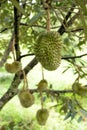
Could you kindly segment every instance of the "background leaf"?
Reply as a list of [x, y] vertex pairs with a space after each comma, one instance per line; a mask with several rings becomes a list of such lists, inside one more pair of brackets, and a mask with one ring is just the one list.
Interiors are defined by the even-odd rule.
[[25, 15], [25, 13], [23, 9], [19, 4], [17, 0], [11, 0], [13, 5], [20, 11], [18, 12], [20, 12]]

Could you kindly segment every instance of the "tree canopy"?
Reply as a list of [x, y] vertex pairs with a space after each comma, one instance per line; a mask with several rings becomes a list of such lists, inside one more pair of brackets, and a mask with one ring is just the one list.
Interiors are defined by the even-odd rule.
[[[82, 107], [78, 100], [82, 95], [83, 99], [87, 94], [87, 85], [82, 85], [80, 82], [81, 79], [86, 79], [87, 64], [86, 59], [87, 54], [86, 50], [87, 38], [87, 1], [85, 0], [63, 0], [65, 1], [57, 0], [1, 0], [0, 3], [0, 67], [3, 67], [7, 61], [10, 55], [11, 52], [12, 54], [11, 58], [20, 62], [23, 57], [34, 55], [34, 49], [33, 49], [36, 42], [36, 40], [40, 33], [46, 31], [47, 29], [48, 24], [49, 20], [47, 12], [49, 9], [50, 21], [50, 30], [58, 32], [61, 36], [63, 42], [62, 55], [62, 61], [66, 60], [67, 64], [68, 63], [66, 68], [63, 72], [63, 73], [67, 71], [68, 69], [72, 69], [76, 78], [75, 82], [72, 85], [70, 90], [51, 90], [45, 91], [47, 95], [54, 95], [54, 96], [59, 98], [62, 103], [60, 110], [60, 112], [63, 111], [66, 113], [65, 119], [69, 118], [70, 117], [73, 119], [78, 112], [78, 108], [79, 109], [83, 112], [81, 113], [87, 112], [86, 108]], [[20, 71], [15, 74], [7, 92], [1, 97], [0, 102], [0, 109], [2, 109], [7, 102], [15, 96], [18, 92], [18, 87], [21, 82], [24, 78], [25, 75], [25, 79], [26, 81], [26, 76], [29, 72], [38, 62], [36, 57], [34, 57], [23, 70], [24, 71]], [[22, 48], [27, 49], [27, 52], [24, 56], [22, 53]], [[37, 92], [39, 91], [36, 89], [30, 89], [31, 94], [32, 93]], [[71, 97], [69, 96], [70, 97], [65, 96], [68, 93], [72, 93]], [[62, 92], [63, 94], [64, 92], [64, 96], [60, 96]]]

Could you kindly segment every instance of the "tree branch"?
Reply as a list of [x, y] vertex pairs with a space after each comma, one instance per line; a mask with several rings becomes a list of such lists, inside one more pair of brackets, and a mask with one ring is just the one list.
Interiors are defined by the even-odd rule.
[[[19, 41], [19, 25], [20, 21], [19, 12], [15, 6], [14, 8], [14, 27], [15, 41], [15, 48], [16, 54], [16, 58], [17, 60], [20, 56], [20, 52]], [[17, 0], [18, 2], [20, 1], [18, 0]]]
[[[0, 102], [0, 111], [6, 103], [12, 98], [16, 95], [18, 90], [17, 89], [19, 85], [20, 84], [22, 79], [23, 79], [23, 74], [24, 73], [20, 72], [16, 74], [15, 75], [11, 84], [9, 88], [5, 94], [1, 97]], [[24, 69], [24, 70], [26, 74], [38, 63], [35, 57]]]
[[[83, 31], [83, 28], [77, 28], [73, 30], [70, 30], [70, 32], [76, 32]], [[67, 31], [66, 30], [66, 32], [67, 32]]]
[[73, 59], [80, 58], [86, 56], [87, 56], [87, 53], [84, 54], [76, 56], [66, 56], [61, 58], [64, 59], [66, 60], [69, 59]]
[[[45, 91], [42, 91], [50, 94], [58, 94], [63, 93], [61, 94], [69, 93], [73, 93], [73, 90], [51, 90], [49, 89]], [[28, 90], [32, 93], [37, 93], [38, 91], [38, 89], [30, 89]]]
[[67, 21], [70, 17], [75, 7], [75, 4], [73, 4], [71, 8], [67, 14], [61, 26], [58, 31], [61, 35], [66, 31], [65, 27], [67, 27]]
[[14, 37], [14, 33], [13, 33], [10, 41], [7, 48], [6, 49], [2, 58], [0, 61], [0, 67], [2, 67], [6, 61], [11, 50], [11, 48], [13, 43]]
[[12, 27], [7, 28], [6, 26], [5, 28], [3, 28], [0, 32], [0, 33], [4, 33], [2, 32], [6, 31]]
[[[73, 59], [80, 58], [86, 56], [87, 56], [87, 53], [84, 54], [76, 56], [62, 56], [62, 59], [66, 60], [69, 59]], [[32, 54], [25, 54], [20, 56], [19, 59], [29, 56], [34, 56], [34, 53], [30, 53]]]

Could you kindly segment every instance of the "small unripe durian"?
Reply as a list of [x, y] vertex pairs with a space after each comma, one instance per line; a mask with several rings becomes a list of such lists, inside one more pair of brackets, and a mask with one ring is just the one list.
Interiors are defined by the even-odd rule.
[[24, 90], [25, 89], [21, 90], [20, 91], [18, 95], [20, 102], [23, 107], [27, 108], [33, 105], [34, 104], [34, 100], [35, 100], [33, 95], [30, 93], [28, 89]]
[[47, 109], [39, 109], [36, 114], [36, 118], [40, 126], [41, 125], [45, 125], [49, 115], [49, 113]]
[[38, 61], [41, 63], [44, 68], [50, 71], [55, 70], [59, 67], [61, 61], [61, 57], [62, 43], [61, 37], [59, 33], [54, 31], [49, 31], [51, 32], [44, 32], [39, 35], [35, 45], [34, 48], [34, 52]]
[[37, 86], [38, 86], [38, 91], [41, 92], [47, 90], [48, 84], [46, 80], [44, 79], [40, 81]]
[[6, 71], [10, 73], [15, 73], [21, 70], [22, 69], [22, 65], [21, 62], [17, 61], [14, 61], [14, 62], [10, 64], [11, 63], [6, 63], [5, 66]]
[[79, 94], [77, 95], [83, 96], [87, 95], [87, 86], [83, 86], [79, 83], [77, 83], [74, 85], [73, 86], [74, 93]]
[[6, 71], [10, 73], [13, 73], [13, 69], [12, 64], [8, 63], [6, 63], [5, 66]]
[[21, 62], [17, 61], [14, 61], [12, 64], [14, 68], [16, 68], [15, 72], [16, 71], [17, 72], [21, 70], [22, 70], [22, 66]]

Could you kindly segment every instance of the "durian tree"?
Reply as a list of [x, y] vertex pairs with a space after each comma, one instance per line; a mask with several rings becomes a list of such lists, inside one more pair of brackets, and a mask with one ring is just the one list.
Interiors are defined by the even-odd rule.
[[[13, 81], [9, 84], [9, 88], [0, 99], [0, 111], [4, 107], [6, 103], [16, 95], [18, 94], [19, 99], [23, 107], [29, 107], [34, 104], [34, 100], [33, 93], [40, 93], [41, 99], [41, 105], [42, 107], [37, 113], [37, 119], [40, 125], [44, 125], [47, 119], [49, 114], [47, 109], [43, 108], [43, 93], [45, 92], [48, 98], [52, 96], [56, 97], [57, 101], [57, 108], [59, 105], [59, 112], [61, 113], [62, 111], [66, 114], [65, 119], [69, 118], [73, 119], [79, 111], [83, 114], [87, 112], [86, 108], [82, 106], [80, 102], [81, 98], [84, 99], [87, 95], [87, 86], [80, 83], [80, 79], [86, 79], [86, 69], [87, 65], [86, 59], [87, 53], [83, 53], [84, 49], [86, 49], [87, 31], [87, 0], [63, 0], [65, 1], [57, 0], [0, 0], [0, 36], [1, 34], [0, 41], [0, 67], [4, 67], [8, 73], [14, 73]], [[72, 69], [76, 78], [74, 82], [71, 86], [71, 90], [58, 90], [48, 89], [48, 80], [44, 79], [43, 68], [47, 69], [48, 71], [52, 71], [56, 70], [59, 66], [65, 59], [67, 63], [67, 66], [63, 73], [69, 69]], [[27, 78], [27, 74], [39, 63], [38, 62], [42, 65], [42, 80], [37, 84], [37, 89], [28, 88]], [[21, 59], [31, 55], [35, 56], [28, 64], [25, 68], [22, 68], [22, 64]], [[22, 48], [28, 49], [28, 53], [24, 55], [22, 53]], [[18, 89], [20, 84], [23, 79], [23, 88], [20, 90]], [[7, 62], [11, 53], [12, 63]], [[43, 118], [43, 112], [47, 116]], [[81, 52], [80, 56], [77, 52]], [[81, 116], [77, 119], [80, 120]], [[44, 120], [42, 124], [41, 120], [43, 120]], [[68, 96], [69, 92], [71, 94]], [[41, 118], [38, 115], [41, 115]]]

